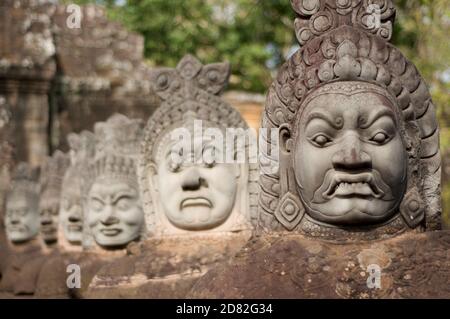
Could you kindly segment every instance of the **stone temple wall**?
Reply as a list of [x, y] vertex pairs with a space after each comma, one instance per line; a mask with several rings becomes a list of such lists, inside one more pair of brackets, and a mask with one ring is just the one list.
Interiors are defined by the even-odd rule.
[[54, 148], [67, 149], [65, 137], [70, 131], [79, 132], [84, 129], [92, 129], [93, 123], [104, 120], [113, 113], [120, 112], [132, 117], [144, 118], [150, 115], [159, 104], [159, 100], [150, 89], [146, 80], [149, 69], [143, 62], [143, 37], [126, 31], [120, 24], [108, 20], [105, 12], [102, 8], [90, 5], [82, 7], [82, 16], [80, 28], [69, 28], [67, 22], [70, 15], [66, 7], [49, 0], [3, 0], [0, 4], [0, 92], [12, 107], [14, 132], [14, 143], [17, 148], [17, 160], [27, 161], [37, 166]]

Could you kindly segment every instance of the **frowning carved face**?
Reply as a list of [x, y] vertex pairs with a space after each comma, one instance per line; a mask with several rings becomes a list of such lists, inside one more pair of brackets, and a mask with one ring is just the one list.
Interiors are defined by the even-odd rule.
[[[157, 174], [154, 179], [158, 193], [158, 200], [161, 204], [165, 215], [172, 224], [181, 229], [188, 230], [205, 230], [214, 228], [224, 223], [230, 215], [235, 203], [238, 185], [239, 169], [239, 164], [218, 163], [212, 160], [215, 156], [220, 158], [224, 151], [209, 141], [202, 138], [194, 138], [192, 146], [190, 139], [184, 142], [190, 145], [179, 145], [176, 149], [172, 143], [164, 146], [157, 168]], [[184, 154], [182, 160], [174, 161], [176, 151], [180, 149], [193, 149], [189, 154]]]
[[388, 98], [377, 92], [368, 90], [351, 94], [329, 93], [316, 96], [306, 106], [298, 127], [297, 139], [294, 145], [294, 162], [295, 176], [301, 197], [310, 216], [319, 221], [337, 225], [363, 225], [381, 222], [392, 216], [404, 195], [406, 183], [407, 155], [403, 144], [394, 110], [395, 106]]

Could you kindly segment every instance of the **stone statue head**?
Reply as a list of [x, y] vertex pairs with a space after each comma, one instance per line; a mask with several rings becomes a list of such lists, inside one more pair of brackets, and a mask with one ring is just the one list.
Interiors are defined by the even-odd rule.
[[18, 244], [28, 242], [37, 236], [39, 232], [40, 221], [39, 216], [39, 170], [36, 168], [32, 168], [25, 163], [19, 163], [14, 170], [10, 188], [7, 193], [6, 211], [5, 220], [6, 233], [9, 240], [14, 244]]
[[381, 19], [377, 25], [372, 23], [371, 2], [367, 0], [347, 1], [314, 1], [296, 0], [291, 2], [297, 14], [295, 22], [296, 33], [301, 47], [282, 67], [268, 94], [262, 127], [279, 129], [279, 173], [262, 175], [260, 181], [261, 186], [259, 219], [261, 227], [271, 230], [294, 231], [317, 237], [335, 239], [372, 238], [400, 233], [409, 229], [438, 229], [440, 224], [439, 182], [440, 178], [439, 132], [435, 114], [435, 109], [426, 85], [414, 65], [389, 43], [395, 12], [391, 0], [376, 2]]
[[[248, 159], [241, 162], [233, 161], [236, 157], [234, 140], [228, 145], [226, 139], [228, 127], [245, 134], [248, 126], [237, 111], [220, 99], [219, 95], [228, 82], [229, 66], [226, 62], [204, 66], [196, 59], [189, 55], [181, 60], [176, 69], [163, 68], [155, 71], [152, 75], [152, 82], [155, 91], [163, 100], [162, 104], [149, 119], [144, 134], [144, 141], [141, 153], [139, 171], [140, 183], [143, 193], [148, 229], [154, 235], [190, 234], [198, 232], [242, 230], [250, 228], [251, 210], [249, 185], [255, 180], [255, 167], [249, 164]], [[242, 150], [246, 155], [246, 145], [242, 144]], [[232, 160], [226, 161], [227, 153]]]
[[58, 229], [59, 221], [60, 199], [62, 183], [63, 178], [68, 167], [69, 167], [70, 161], [68, 154], [62, 153], [61, 151], [57, 151], [50, 157], [48, 157], [46, 162], [42, 166], [41, 174], [40, 178], [41, 190], [39, 206], [41, 227], [40, 225], [41, 236], [47, 245], [52, 245], [58, 241]]
[[88, 131], [84, 131], [79, 134], [71, 133], [67, 137], [70, 148], [70, 165], [65, 174], [63, 179], [60, 202], [60, 226], [65, 239], [71, 244], [78, 245], [82, 245], [83, 227], [83, 202], [84, 188], [86, 187], [87, 173], [89, 160], [93, 158], [95, 153], [95, 137], [93, 133]]
[[86, 198], [85, 223], [86, 230], [99, 246], [105, 248], [117, 248], [122, 247], [135, 240], [139, 239], [145, 232], [144, 218], [136, 172], [136, 157], [142, 136], [142, 121], [128, 118], [120, 114], [115, 114], [105, 122], [95, 124], [96, 151], [95, 160], [91, 163], [90, 170], [91, 180]]

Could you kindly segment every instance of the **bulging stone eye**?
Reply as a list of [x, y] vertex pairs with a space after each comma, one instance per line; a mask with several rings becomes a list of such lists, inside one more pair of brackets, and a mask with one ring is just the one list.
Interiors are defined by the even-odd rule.
[[215, 156], [214, 155], [216, 151], [212, 148], [210, 148], [203, 153], [203, 157], [204, 163], [206, 167], [211, 168], [215, 166], [216, 162]]
[[331, 139], [325, 135], [321, 134], [317, 135], [311, 140], [315, 143], [315, 144], [321, 147], [325, 146], [327, 143], [331, 142]]
[[389, 138], [388, 135], [382, 132], [379, 132], [370, 140], [376, 143], [381, 144], [385, 143], [388, 139]]
[[128, 198], [121, 198], [117, 203], [117, 207], [121, 210], [128, 210], [131, 206], [131, 200]]

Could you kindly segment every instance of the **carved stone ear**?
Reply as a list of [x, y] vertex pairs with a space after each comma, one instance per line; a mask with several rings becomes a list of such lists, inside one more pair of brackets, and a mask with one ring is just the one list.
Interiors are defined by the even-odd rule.
[[275, 217], [287, 230], [291, 231], [299, 224], [303, 217], [305, 213], [305, 209], [300, 201], [297, 196], [296, 196], [291, 193], [286, 193], [281, 200], [275, 212]]
[[291, 130], [289, 126], [285, 124], [285, 125], [280, 126], [279, 131], [279, 136], [280, 152], [282, 152], [286, 154], [291, 152], [292, 150], [293, 145], [293, 141], [291, 137]]
[[416, 187], [414, 187], [408, 191], [403, 200], [400, 206], [400, 212], [403, 218], [409, 227], [413, 229], [417, 227], [423, 220], [425, 216], [425, 206], [424, 202], [421, 197], [421, 196]]

